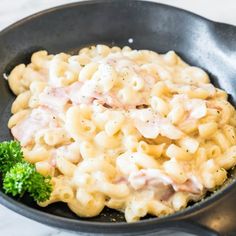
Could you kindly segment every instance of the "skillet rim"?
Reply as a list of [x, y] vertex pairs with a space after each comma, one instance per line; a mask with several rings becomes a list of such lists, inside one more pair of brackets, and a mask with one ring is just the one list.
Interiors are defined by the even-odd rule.
[[[59, 10], [63, 9], [66, 7], [71, 7], [81, 5], [87, 5], [99, 3], [101, 4], [104, 3], [108, 3], [117, 2], [117, 0], [83, 0], [85, 1], [79, 2], [74, 2], [66, 4], [64, 4], [52, 7], [46, 9], [29, 15], [29, 16], [24, 17], [9, 25], [0, 30], [0, 37], [5, 33], [13, 29], [19, 25], [21, 25], [32, 19], [39, 17], [42, 15]], [[183, 12], [188, 15], [190, 15], [203, 20], [211, 24], [216, 24], [223, 25], [236, 28], [236, 25], [220, 22], [213, 20], [211, 20], [206, 17], [197, 14], [191, 11], [186, 10], [181, 8], [166, 4], [152, 1], [153, 0], [118, 0], [120, 2], [135, 2], [151, 4], [158, 5], [162, 7], [172, 8], [172, 10], [175, 10]]]
[[[65, 229], [76, 230], [81, 230], [84, 232], [94, 232], [95, 229], [100, 233], [104, 233], [105, 228], [109, 231], [118, 233], [121, 230], [126, 230], [137, 229], [137, 227], [143, 227], [143, 230], [149, 226], [160, 223], [173, 222], [179, 220], [184, 220], [188, 217], [193, 216], [213, 206], [224, 196], [230, 193], [233, 188], [236, 187], [236, 178], [222, 186], [222, 189], [217, 190], [217, 192], [212, 194], [199, 202], [194, 203], [194, 205], [172, 214], [164, 217], [147, 219], [132, 223], [122, 222], [105, 222], [82, 220], [68, 218], [51, 214], [32, 208], [11, 198], [0, 190], [0, 204], [17, 213], [41, 223]], [[5, 34], [26, 23], [33, 19], [38, 18], [59, 10], [76, 6], [95, 4], [103, 4], [117, 2], [117, 0], [85, 0], [87, 1], [69, 3], [49, 8], [30, 15], [21, 19], [18, 21], [6, 27], [0, 31], [0, 38]], [[223, 26], [236, 30], [236, 26], [207, 19], [207, 18], [186, 10], [166, 4], [151, 1], [135, 0], [119, 0], [119, 2], [128, 2], [132, 3], [136, 2], [144, 4], [149, 4], [158, 5], [171, 11], [176, 11], [195, 18], [196, 19], [202, 21], [206, 24], [210, 24], [214, 26]]]

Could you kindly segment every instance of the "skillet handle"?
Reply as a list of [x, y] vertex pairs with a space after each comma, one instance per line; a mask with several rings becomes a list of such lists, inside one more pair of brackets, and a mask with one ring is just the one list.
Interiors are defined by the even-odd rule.
[[230, 53], [232, 53], [232, 57], [234, 54], [235, 56], [236, 46], [235, 42], [236, 34], [235, 26], [228, 24], [225, 23], [211, 22], [211, 30], [213, 37], [214, 35], [214, 40], [217, 44], [217, 48], [218, 48], [224, 51], [227, 50], [227, 54]]
[[[157, 226], [156, 230], [154, 229], [150, 232], [145, 233], [145, 236], [173, 236], [171, 235], [178, 236], [219, 236], [221, 235], [217, 232], [198, 223], [190, 221], [184, 220], [186, 221], [175, 221], [167, 222]], [[142, 234], [133, 234], [136, 235], [144, 235]]]

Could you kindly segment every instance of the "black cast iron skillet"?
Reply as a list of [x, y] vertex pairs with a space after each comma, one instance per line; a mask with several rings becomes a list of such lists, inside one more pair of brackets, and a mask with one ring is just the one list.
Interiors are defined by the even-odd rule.
[[[232, 26], [213, 22], [188, 12], [169, 6], [148, 2], [125, 0], [102, 0], [70, 4], [45, 11], [29, 17], [9, 27], [0, 33], [0, 141], [12, 139], [7, 126], [7, 122], [10, 116], [10, 107], [14, 97], [3, 78], [2, 73], [8, 73], [16, 64], [29, 62], [30, 56], [36, 50], [45, 49], [52, 53], [65, 52], [75, 52], [80, 48], [87, 45], [102, 43], [121, 46], [129, 45], [128, 39], [132, 38], [133, 42], [130, 46], [137, 49], [148, 49], [163, 53], [173, 49], [190, 64], [201, 67], [209, 73], [213, 83], [217, 86], [227, 91], [230, 95], [230, 101], [236, 106], [236, 28]], [[199, 203], [193, 204], [186, 209], [169, 217], [144, 219], [137, 223], [128, 224], [124, 222], [124, 218], [122, 214], [112, 210], [106, 209], [97, 217], [90, 219], [82, 219], [76, 216], [62, 203], [54, 204], [46, 208], [40, 208], [26, 196], [22, 199], [13, 198], [0, 191], [0, 202], [7, 207], [25, 216], [46, 224], [75, 231], [106, 234], [133, 235], [157, 235], [157, 231], [161, 235], [165, 235], [176, 230], [183, 232], [193, 232], [197, 235], [216, 235], [213, 229], [221, 233], [231, 232], [235, 236], [236, 231], [233, 221], [236, 217], [236, 213], [232, 209], [236, 194], [234, 178], [235, 173], [232, 171], [230, 179], [221, 189], [207, 197]]]

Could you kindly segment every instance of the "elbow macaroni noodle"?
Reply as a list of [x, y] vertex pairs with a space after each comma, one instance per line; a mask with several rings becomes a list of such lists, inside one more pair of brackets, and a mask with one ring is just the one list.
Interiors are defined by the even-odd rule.
[[8, 124], [15, 139], [20, 141], [27, 161], [35, 163], [37, 171], [44, 175], [52, 175], [53, 191], [49, 200], [39, 204], [44, 207], [51, 203], [61, 201], [67, 203], [70, 209], [81, 217], [92, 217], [98, 215], [105, 206], [124, 212], [127, 222], [136, 221], [148, 214], [159, 216], [171, 214], [186, 207], [190, 200], [196, 201], [204, 197], [205, 193], [223, 184], [227, 177], [227, 170], [236, 165], [236, 111], [228, 101], [226, 92], [214, 87], [210, 82], [208, 76], [202, 69], [187, 65], [173, 50], [162, 55], [146, 50], [132, 50], [128, 47], [121, 48], [98, 45], [80, 50], [79, 54], [73, 56], [63, 53], [51, 56], [45, 51], [40, 51], [33, 54], [29, 65], [22, 64], [15, 67], [8, 77], [9, 87], [18, 96], [12, 105], [12, 115]]

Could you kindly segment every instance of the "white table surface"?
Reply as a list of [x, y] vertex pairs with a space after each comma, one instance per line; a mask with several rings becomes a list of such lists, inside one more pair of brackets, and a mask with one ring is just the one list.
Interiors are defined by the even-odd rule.
[[[71, 236], [79, 234], [65, 232], [65, 231], [52, 228], [33, 221], [19, 215], [0, 205], [0, 235], [3, 236]], [[236, 25], [236, 0], [159, 0], [159, 2], [179, 7], [191, 11], [208, 18], [216, 21], [228, 23]], [[58, 5], [74, 2], [77, 2], [74, 0], [0, 0], [0, 31], [4, 28], [18, 20], [24, 17], [39, 11]]]

